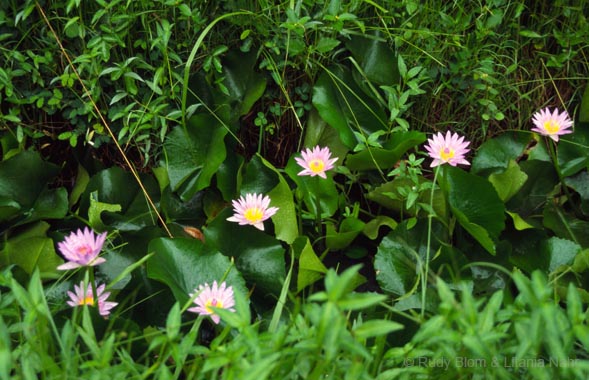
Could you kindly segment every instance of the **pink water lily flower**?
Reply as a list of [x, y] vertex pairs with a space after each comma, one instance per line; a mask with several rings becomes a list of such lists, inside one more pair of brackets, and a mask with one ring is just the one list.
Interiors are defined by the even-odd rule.
[[272, 216], [278, 211], [278, 207], [269, 207], [270, 202], [270, 198], [261, 194], [249, 193], [245, 195], [245, 199], [242, 195], [238, 200], [233, 200], [232, 203], [234, 210], [234, 215], [226, 219], [229, 221], [236, 222], [242, 225], [252, 225], [260, 230], [264, 230], [263, 222]]
[[191, 298], [196, 295], [197, 295], [193, 302], [197, 305], [186, 310], [203, 315], [209, 315], [213, 322], [217, 325], [220, 321], [220, 316], [213, 311], [211, 307], [221, 308], [229, 310], [234, 312], [235, 310], [232, 308], [235, 304], [233, 289], [231, 286], [227, 286], [225, 282], [222, 282], [219, 287], [216, 281], [214, 281], [212, 288], [206, 282], [204, 285], [200, 285], [194, 292], [189, 294]]
[[86, 288], [84, 288], [84, 283], [82, 282], [78, 285], [74, 285], [75, 292], [67, 291], [70, 298], [67, 302], [68, 306], [74, 307], [86, 305], [91, 306], [97, 306], [99, 314], [106, 317], [110, 314], [110, 310], [119, 304], [116, 302], [110, 302], [106, 299], [112, 294], [109, 292], [105, 292], [105, 284], [99, 285], [96, 289], [96, 295], [97, 301], [94, 297], [91, 284], [88, 284]]
[[320, 148], [319, 146], [315, 146], [312, 150], [310, 149], [303, 150], [301, 153], [302, 158], [298, 157], [295, 157], [295, 161], [304, 169], [297, 174], [301, 176], [307, 175], [311, 176], [319, 176], [323, 178], [327, 178], [325, 172], [334, 168], [334, 164], [339, 158], [331, 158], [331, 153], [328, 147]]
[[439, 132], [430, 138], [427, 145], [424, 146], [429, 155], [433, 160], [431, 167], [435, 167], [439, 165], [447, 163], [454, 167], [459, 164], [470, 165], [470, 164], [465, 158], [465, 154], [470, 150], [466, 147], [471, 143], [468, 141], [464, 141], [464, 137], [454, 134], [449, 131], [448, 130], [445, 136]]
[[531, 130], [549, 137], [556, 142], [560, 141], [558, 136], [572, 133], [573, 132], [570, 128], [572, 127], [573, 123], [566, 111], [559, 113], [557, 108], [551, 113], [548, 107], [544, 109], [536, 112], [533, 116], [532, 120], [535, 126]]
[[106, 238], [107, 232], [95, 236], [94, 232], [86, 227], [83, 231], [80, 229], [67, 236], [64, 241], [58, 243], [58, 249], [67, 261], [67, 262], [57, 267], [58, 270], [65, 270], [72, 269], [84, 266], [93, 266], [106, 262], [104, 258], [98, 257], [101, 251]]

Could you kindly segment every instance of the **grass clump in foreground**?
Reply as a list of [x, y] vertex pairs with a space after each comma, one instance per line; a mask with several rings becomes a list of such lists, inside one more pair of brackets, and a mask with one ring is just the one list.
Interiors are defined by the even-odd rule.
[[[288, 379], [318, 379], [328, 377], [342, 379], [445, 378], [472, 377], [504, 379], [539, 378], [585, 378], [589, 372], [589, 362], [585, 348], [588, 343], [587, 309], [583, 307], [579, 292], [571, 285], [562, 300], [567, 306], [563, 309], [554, 298], [554, 290], [541, 273], [535, 272], [530, 279], [517, 272], [513, 274], [515, 298], [509, 301], [510, 295], [501, 290], [487, 297], [473, 297], [469, 288], [465, 285], [457, 295], [441, 279], [437, 284], [440, 303], [428, 321], [421, 321], [397, 306], [390, 307], [383, 295], [352, 291], [358, 268], [354, 267], [339, 275], [329, 270], [325, 280], [325, 291], [318, 292], [291, 311], [273, 315], [281, 321], [269, 326], [262, 321], [253, 322], [245, 299], [237, 296], [235, 312], [220, 310], [221, 323], [212, 327], [203, 317], [193, 318], [176, 302], [168, 312], [165, 326], [140, 330], [136, 326], [119, 323], [116, 312], [106, 321], [94, 309], [86, 306], [55, 313], [56, 306], [48, 303], [37, 272], [32, 277], [27, 288], [23, 288], [7, 269], [2, 274], [2, 342], [0, 374], [3, 378], [22, 379], [45, 378], [100, 378], [273, 379], [277, 377]], [[414, 330], [411, 340], [400, 347], [397, 342], [408, 329]], [[383, 319], [366, 319], [375, 309], [387, 310], [380, 314]], [[390, 319], [404, 319], [404, 324]]]

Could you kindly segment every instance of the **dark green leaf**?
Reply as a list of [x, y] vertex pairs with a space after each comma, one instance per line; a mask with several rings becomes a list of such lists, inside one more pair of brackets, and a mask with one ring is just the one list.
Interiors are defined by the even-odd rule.
[[388, 141], [383, 146], [383, 148], [373, 148], [369, 147], [361, 152], [348, 156], [346, 162], [346, 166], [351, 170], [366, 170], [379, 168], [384, 169], [390, 168], [398, 162], [408, 150], [424, 142], [427, 139], [424, 133], [416, 131], [401, 131], [392, 133]]
[[346, 47], [350, 50], [354, 58], [360, 65], [367, 78], [371, 81], [380, 85], [390, 85], [398, 83], [399, 79], [399, 73], [397, 69], [397, 56], [384, 39], [378, 33], [372, 37], [368, 35], [364, 36], [355, 35], [346, 43]]
[[[217, 249], [225, 255], [235, 258], [235, 264], [246, 280], [250, 284], [263, 296], [270, 294], [279, 295], [286, 274], [285, 270], [284, 249], [276, 239], [264, 232], [258, 230], [252, 226], [241, 226], [236, 223], [225, 220], [232, 215], [232, 210], [228, 207], [220, 213], [209, 225], [204, 228], [204, 232], [207, 244]], [[266, 229], [270, 229], [269, 221], [265, 222]]]
[[211, 248], [206, 246], [200, 241], [196, 239], [180, 238], [171, 239], [167, 238], [157, 238], [150, 242], [148, 250], [156, 253], [148, 260], [147, 269], [149, 278], [160, 281], [169, 286], [178, 302], [182, 305], [188, 301], [190, 293], [200, 285], [206, 283], [210, 285], [215, 281], [219, 283], [224, 280], [237, 291], [247, 295], [248, 291], [241, 275], [228, 258]]
[[24, 151], [4, 161], [0, 162], [0, 199], [6, 200], [2, 204], [4, 211], [0, 214], [7, 218], [17, 213], [18, 209], [17, 205], [24, 210], [28, 211], [34, 204], [39, 196], [44, 190], [47, 183], [58, 174], [59, 169], [56, 165], [43, 161], [37, 152], [29, 151]]
[[338, 157], [338, 161], [336, 161], [335, 165], [341, 165], [349, 149], [343, 144], [338, 134], [337, 130], [325, 122], [320, 116], [316, 109], [314, 107], [309, 114], [305, 130], [304, 147], [314, 147], [318, 145], [322, 147], [328, 147], [332, 153], [332, 157]]
[[198, 114], [189, 119], [186, 128], [177, 127], [168, 135], [164, 144], [167, 159], [166, 166], [172, 189], [178, 192], [183, 200], [188, 200], [198, 191], [203, 189], [209, 185], [213, 176], [226, 157], [224, 138], [228, 131], [211, 115]]
[[[426, 256], [428, 227], [426, 221], [420, 220], [412, 229], [407, 230], [406, 222], [399, 224], [396, 229], [383, 238], [378, 248], [375, 258], [374, 265], [377, 274], [376, 278], [384, 292], [406, 297], [417, 289], [419, 262], [423, 261]], [[430, 253], [430, 259], [434, 257], [439, 247], [439, 243], [442, 239], [441, 224], [433, 223]]]
[[519, 192], [512, 197], [507, 204], [507, 208], [511, 211], [515, 212], [522, 217], [527, 219], [531, 215], [536, 215], [546, 202], [548, 194], [552, 191], [557, 184], [558, 178], [553, 166], [550, 162], [534, 160], [520, 162], [520, 167], [524, 173], [529, 177]]
[[564, 181], [566, 185], [574, 189], [579, 195], [581, 199], [581, 207], [583, 211], [586, 215], [589, 215], [589, 172], [583, 171], [572, 177], [567, 177]]
[[287, 164], [285, 171], [289, 176], [297, 185], [297, 194], [302, 195], [304, 203], [308, 211], [315, 215], [320, 214], [322, 218], [328, 218], [334, 215], [338, 208], [338, 202], [339, 194], [336, 188], [335, 183], [332, 178], [332, 173], [328, 171], [326, 180], [317, 176], [313, 177], [307, 176], [299, 176], [298, 174], [303, 168], [296, 163], [293, 155]]
[[566, 212], [552, 203], [548, 203], [544, 209], [543, 216], [543, 223], [545, 227], [553, 231], [557, 237], [574, 241], [584, 247], [589, 247], [589, 234], [586, 232], [589, 231], [589, 222], [578, 219]]
[[245, 167], [245, 174], [244, 174], [240, 189], [241, 194], [250, 193], [266, 194], [279, 185], [279, 179], [276, 171], [270, 166], [266, 164], [264, 159], [259, 155], [254, 155]]
[[538, 270], [547, 271], [549, 266], [550, 258], [547, 254], [540, 254], [543, 244], [548, 238], [545, 232], [539, 229], [527, 229], [520, 231], [516, 231], [505, 234], [504, 238], [510, 242], [512, 248], [509, 260], [517, 267], [529, 273]]
[[237, 116], [242, 116], [250, 112], [253, 105], [262, 95], [266, 87], [266, 81], [264, 76], [255, 71], [256, 61], [256, 55], [254, 51], [247, 53], [242, 53], [235, 49], [229, 52], [223, 61], [223, 74], [224, 78], [223, 83], [229, 92], [229, 96], [237, 105], [239, 111]]
[[440, 183], [446, 195], [451, 209], [461, 225], [491, 254], [495, 254], [495, 249], [493, 241], [497, 239], [505, 227], [505, 208], [492, 185], [485, 179], [451, 166], [443, 166], [443, 173], [440, 177]]
[[287, 182], [280, 172], [271, 164], [263, 158], [261, 158], [263, 164], [275, 173], [279, 181], [277, 185], [270, 191], [266, 194], [270, 197], [272, 206], [280, 208], [272, 218], [275, 228], [275, 234], [276, 238], [290, 244], [299, 236], [296, 211], [292, 192]]
[[[80, 204], [80, 212], [87, 212], [88, 218], [92, 220], [92, 226], [99, 228], [106, 226], [124, 231], [137, 230], [147, 226], [153, 226], [156, 220], [142, 190], [133, 175], [116, 166], [101, 171], [91, 178], [81, 199]], [[140, 180], [154, 202], [159, 202], [159, 188], [154, 178], [148, 175], [141, 175]]]
[[377, 131], [388, 129], [387, 119], [383, 109], [378, 102], [360, 88], [348, 69], [338, 66], [321, 74], [313, 88], [313, 104], [318, 111], [322, 119], [337, 130], [342, 141], [349, 149], [353, 149], [357, 142], [354, 132], [359, 132], [367, 136]]
[[471, 172], [474, 174], [485, 175], [491, 174], [499, 169], [507, 169], [510, 161], [515, 160], [523, 154], [525, 149], [531, 138], [530, 133], [510, 132], [488, 140], [479, 147], [475, 156], [472, 162]]
[[589, 169], [589, 149], [586, 148], [589, 146], [589, 123], [578, 122], [575, 125], [574, 133], [563, 136], [562, 137], [557, 146], [557, 150], [558, 162], [560, 166], [561, 172], [564, 177], [572, 176], [582, 170]]

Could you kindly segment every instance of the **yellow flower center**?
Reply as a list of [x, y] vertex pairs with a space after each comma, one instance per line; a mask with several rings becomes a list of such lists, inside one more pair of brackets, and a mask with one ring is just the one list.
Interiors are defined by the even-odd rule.
[[550, 134], [554, 134], [558, 132], [561, 129], [559, 124], [553, 120], [551, 119], [544, 123], [544, 129]]
[[263, 218], [264, 215], [263, 210], [257, 207], [252, 207], [245, 210], [244, 215], [245, 219], [247, 219], [250, 223], [254, 224], [260, 222]]
[[440, 153], [440, 158], [445, 162], [447, 162], [454, 157], [455, 153], [455, 151], [446, 147]]
[[92, 295], [89, 295], [84, 298], [80, 299], [78, 304], [81, 305], [87, 305], [94, 306], [94, 299]]
[[325, 162], [322, 160], [318, 159], [314, 159], [309, 162], [309, 169], [315, 173], [319, 173], [323, 172], [325, 167]]
[[210, 313], [212, 314], [214, 310], [210, 309], [210, 306], [221, 308], [223, 308], [223, 306], [222, 302], [217, 300], [218, 299], [212, 298], [214, 299], [208, 300], [205, 304], [205, 310]]
[[77, 247], [77, 251], [80, 255], [84, 256], [90, 253], [91, 251], [90, 247], [86, 246], [88, 245], [85, 245]]

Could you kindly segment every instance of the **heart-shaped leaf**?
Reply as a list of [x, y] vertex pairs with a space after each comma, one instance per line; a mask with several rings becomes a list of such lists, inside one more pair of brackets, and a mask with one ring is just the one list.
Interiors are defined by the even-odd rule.
[[488, 140], [479, 147], [472, 163], [471, 174], [487, 175], [499, 170], [508, 168], [510, 161], [514, 161], [523, 154], [525, 149], [531, 138], [530, 133], [516, 132], [509, 132]]
[[522, 187], [528, 178], [527, 174], [521, 170], [518, 164], [514, 161], [510, 161], [507, 169], [501, 173], [494, 173], [489, 176], [489, 181], [494, 187], [502, 201], [506, 202], [514, 196]]
[[235, 264], [246, 280], [262, 297], [269, 294], [278, 295], [286, 274], [285, 270], [284, 249], [277, 240], [265, 232], [257, 230], [255, 227], [247, 225], [243, 226], [226, 220], [232, 214], [232, 210], [228, 207], [217, 215], [215, 219], [203, 229], [207, 244], [227, 256], [235, 258]]
[[211, 179], [221, 164], [225, 160], [226, 154], [224, 138], [228, 131], [217, 119], [208, 114], [198, 114], [193, 116], [188, 120], [186, 128], [176, 127], [166, 138], [164, 145], [167, 159], [166, 166], [172, 190], [177, 191], [183, 200], [188, 200], [198, 191], [203, 189], [210, 185]]
[[147, 264], [148, 277], [165, 283], [172, 291], [177, 301], [181, 304], [185, 303], [189, 298], [189, 294], [201, 284], [225, 281], [229, 286], [233, 286], [235, 290], [244, 294], [248, 293], [245, 283], [241, 275], [228, 258], [210, 247], [205, 246], [200, 240], [185, 238], [156, 238], [150, 242], [148, 250], [155, 253], [149, 260]]

